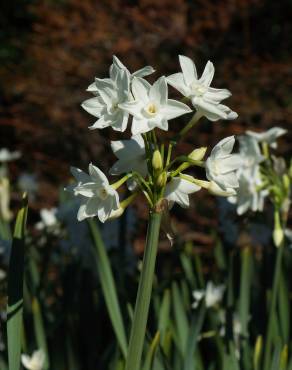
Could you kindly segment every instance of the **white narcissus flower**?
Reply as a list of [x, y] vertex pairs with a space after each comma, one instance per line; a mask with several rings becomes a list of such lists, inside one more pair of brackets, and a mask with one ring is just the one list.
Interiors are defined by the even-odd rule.
[[170, 209], [176, 201], [181, 207], [185, 208], [189, 207], [189, 194], [199, 191], [201, 187], [185, 179], [178, 177], [173, 177], [167, 184], [165, 188], [164, 196], [168, 201]]
[[[134, 171], [139, 173], [142, 177], [146, 177], [148, 171], [147, 168], [144, 140], [140, 134], [133, 136], [130, 140], [112, 141], [111, 143], [111, 147], [115, 155], [119, 160], [113, 165], [109, 171], [111, 175], [119, 175], [125, 173]], [[136, 180], [130, 179], [126, 182], [130, 191], [134, 190], [136, 186]]]
[[135, 100], [120, 104], [118, 106], [133, 115], [132, 132], [133, 135], [144, 133], [149, 131], [157, 127], [163, 130], [168, 130], [168, 121], [191, 111], [191, 109], [186, 105], [176, 100], [168, 99], [168, 90], [165, 77], [160, 77], [152, 86], [145, 80], [141, 78], [135, 77], [132, 83], [132, 93]]
[[57, 208], [53, 208], [49, 209], [41, 209], [40, 213], [41, 221], [36, 224], [36, 228], [39, 230], [41, 230], [45, 228], [46, 227], [51, 227], [57, 224], [58, 221], [56, 217], [57, 212]]
[[[113, 56], [113, 62], [110, 68], [109, 72], [110, 78], [103, 79], [106, 81], [113, 80], [111, 81], [116, 81], [119, 69], [120, 70], [124, 70], [128, 75], [131, 81], [134, 77], [145, 77], [155, 72], [154, 68], [151, 66], [146, 66], [136, 71], [131, 74], [127, 67], [115, 56]], [[91, 92], [95, 94], [98, 94], [98, 92], [95, 81], [88, 87], [87, 91]]]
[[142, 137], [139, 133], [138, 135], [132, 136], [130, 140], [126, 140], [114, 141], [111, 142], [111, 147], [113, 151], [118, 160], [110, 169], [110, 174], [114, 175], [118, 175], [129, 172], [135, 171], [145, 177], [147, 173], [147, 166], [145, 154], [145, 145]]
[[240, 135], [238, 139], [240, 145], [239, 149], [239, 153], [242, 158], [243, 164], [241, 170], [244, 170], [248, 168], [251, 172], [256, 171], [259, 164], [265, 160], [265, 158], [261, 153], [260, 148], [257, 141], [252, 137], [245, 135]]
[[277, 141], [276, 143], [277, 138], [287, 133], [287, 130], [284, 129], [280, 127], [274, 127], [262, 133], [261, 133], [250, 131], [246, 131], [246, 134], [254, 139], [258, 142], [260, 143], [264, 142], [268, 144], [271, 147], [275, 149], [277, 148]]
[[35, 351], [34, 351], [31, 357], [26, 354], [22, 354], [21, 356], [21, 360], [22, 364], [26, 369], [31, 370], [42, 370], [45, 362], [45, 354], [43, 350], [42, 349]]
[[194, 62], [189, 58], [185, 56], [179, 56], [179, 60], [182, 72], [176, 73], [167, 77], [167, 82], [191, 100], [193, 105], [201, 115], [206, 117], [211, 121], [216, 121], [220, 119], [225, 119], [230, 120], [235, 119], [238, 117], [237, 113], [233, 111], [228, 107], [219, 103], [223, 100], [231, 96], [231, 92], [226, 89], [217, 89], [210, 87], [214, 74], [215, 69], [212, 62], [208, 61], [202, 75], [199, 79]]
[[262, 182], [261, 182], [259, 171], [259, 166], [257, 169], [252, 172], [247, 169], [240, 172], [238, 178], [239, 182], [239, 186], [237, 190], [236, 195], [228, 198], [228, 201], [233, 204], [236, 204], [237, 208], [237, 214], [242, 215], [250, 209], [254, 212], [259, 211], [263, 211], [265, 197], [269, 194], [268, 189], [258, 190]]
[[10, 161], [15, 160], [21, 157], [21, 152], [17, 151], [13, 151], [13, 152], [10, 151], [6, 148], [2, 148], [0, 151], [0, 162], [6, 162]]
[[98, 94], [98, 96], [88, 99], [82, 103], [82, 107], [90, 114], [98, 118], [98, 119], [93, 125], [88, 128], [92, 129], [102, 129], [110, 126], [117, 131], [125, 131], [127, 126], [129, 115], [128, 113], [120, 108], [118, 104], [128, 101], [130, 92], [129, 87], [130, 80], [128, 75], [125, 70], [119, 68], [115, 80], [109, 79], [96, 79], [95, 84]]
[[6, 221], [10, 221], [13, 215], [10, 209], [10, 186], [8, 178], [4, 177], [0, 179], [0, 218], [1, 218]]
[[213, 148], [211, 153], [206, 162], [206, 175], [209, 180], [215, 183], [223, 190], [233, 189], [239, 186], [237, 177], [236, 172], [243, 164], [241, 156], [237, 154], [231, 154], [235, 141], [234, 136], [230, 136], [222, 140]]
[[71, 186], [69, 190], [73, 191], [74, 195], [80, 197], [81, 203], [78, 213], [77, 218], [79, 221], [96, 216], [97, 216], [101, 222], [105, 222], [110, 216], [112, 211], [116, 211], [120, 207], [118, 193], [109, 183], [107, 178], [101, 170], [93, 165], [89, 163], [89, 175], [77, 168], [71, 166], [71, 172], [77, 181], [76, 186]]
[[194, 302], [191, 306], [196, 309], [200, 302], [203, 298], [205, 299], [205, 303], [207, 308], [212, 307], [216, 305], [222, 300], [225, 289], [225, 285], [220, 285], [216, 286], [212, 283], [214, 282], [209, 281], [206, 286], [206, 290], [197, 290], [193, 291], [193, 294]]

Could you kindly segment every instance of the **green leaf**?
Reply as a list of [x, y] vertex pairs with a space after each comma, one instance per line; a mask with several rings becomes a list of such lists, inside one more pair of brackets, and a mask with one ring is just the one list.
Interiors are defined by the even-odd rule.
[[127, 341], [126, 337], [124, 324], [117, 295], [116, 288], [107, 252], [104, 244], [98, 227], [94, 220], [90, 219], [88, 223], [92, 234], [96, 249], [96, 265], [97, 263], [99, 277], [107, 308], [120, 348], [123, 354], [125, 359], [127, 355]]
[[173, 282], [172, 287], [172, 291], [173, 305], [175, 321], [178, 338], [178, 343], [181, 354], [184, 358], [186, 351], [187, 340], [188, 338], [189, 326], [184, 306], [183, 307], [182, 297], [179, 291], [178, 286], [176, 282]]
[[206, 308], [204, 304], [202, 304], [198, 313], [198, 316], [197, 314], [193, 316], [188, 336], [186, 354], [184, 364], [184, 370], [191, 370], [195, 369], [196, 364], [194, 359], [194, 355], [197, 349], [197, 345], [198, 337], [201, 331], [203, 324], [205, 316], [206, 310]]
[[23, 303], [23, 291], [24, 269], [24, 243], [27, 214], [27, 197], [24, 196], [23, 201], [23, 205], [17, 215], [12, 244], [9, 266], [8, 283], [8, 296], [7, 319], [7, 329], [8, 351], [9, 370], [20, 370], [21, 342]]
[[144, 363], [143, 370], [151, 370], [155, 355], [155, 353], [157, 350], [159, 344], [160, 336], [159, 330], [155, 335], [151, 343], [148, 351], [146, 355], [146, 358]]
[[167, 288], [164, 293], [160, 309], [158, 323], [158, 329], [160, 333], [162, 346], [164, 347], [163, 345], [166, 334], [167, 329], [169, 326], [170, 305], [170, 292]]

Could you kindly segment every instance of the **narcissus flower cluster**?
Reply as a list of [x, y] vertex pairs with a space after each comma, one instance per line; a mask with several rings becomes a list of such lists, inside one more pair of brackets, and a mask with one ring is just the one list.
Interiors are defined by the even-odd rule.
[[[236, 119], [238, 115], [221, 102], [232, 95], [228, 89], [216, 89], [210, 86], [214, 75], [214, 65], [209, 61], [199, 79], [193, 60], [184, 56], [179, 56], [179, 61], [182, 71], [167, 77], [162, 75], [152, 85], [144, 78], [155, 71], [150, 65], [131, 74], [127, 67], [114, 55], [108, 78], [96, 78], [86, 90], [94, 96], [82, 102], [82, 107], [96, 119], [88, 129], [104, 129], [110, 127], [116, 131], [131, 132], [130, 137], [111, 142], [110, 146], [117, 159], [108, 172], [113, 176], [121, 176], [117, 181], [110, 183], [106, 175], [94, 164], [89, 164], [88, 173], [72, 166], [71, 171], [77, 183], [67, 188], [81, 201], [77, 217], [79, 221], [97, 216], [101, 222], [120, 216], [139, 193], [144, 194], [151, 210], [165, 207], [169, 209], [176, 203], [182, 207], [188, 207], [190, 203], [190, 195], [204, 188], [213, 194], [224, 196], [236, 196], [239, 185], [238, 172], [244, 163], [241, 155], [232, 153], [236, 138], [232, 135], [220, 141], [212, 150], [209, 157], [204, 160], [207, 148], [203, 147], [195, 148], [190, 154], [174, 157], [175, 146], [203, 116], [211, 121]], [[198, 179], [185, 171], [195, 167], [203, 167], [206, 171], [206, 178]], [[182, 94], [181, 100], [169, 99], [169, 84]], [[180, 126], [178, 134], [168, 141], [163, 138], [163, 132], [168, 130], [171, 125], [175, 133]], [[119, 199], [118, 189], [125, 184], [131, 194], [123, 200]]]

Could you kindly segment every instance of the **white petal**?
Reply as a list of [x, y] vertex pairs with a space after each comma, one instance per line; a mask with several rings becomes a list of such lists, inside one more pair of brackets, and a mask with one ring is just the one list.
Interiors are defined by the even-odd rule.
[[119, 108], [129, 113], [135, 117], [139, 119], [139, 118], [141, 119], [143, 117], [141, 113], [142, 108], [141, 101], [137, 100], [133, 101], [129, 101], [121, 104], [119, 104]]
[[98, 184], [108, 184], [108, 180], [104, 173], [97, 167], [90, 163], [89, 166], [89, 173], [93, 180]]
[[144, 68], [138, 70], [131, 75], [134, 77], [141, 77], [141, 78], [149, 75], [155, 72], [155, 69], [151, 66], [147, 66], [143, 67]]
[[126, 130], [128, 121], [129, 115], [128, 113], [121, 110], [119, 111], [114, 121], [112, 121], [111, 127], [116, 131], [123, 132]]
[[178, 187], [177, 189], [181, 192], [185, 193], [186, 194], [190, 194], [198, 191], [202, 188], [201, 187], [185, 179], [180, 178], [179, 181]]
[[149, 124], [150, 129], [152, 129], [156, 127], [161, 129], [162, 130], [167, 131], [168, 129], [168, 122], [166, 118], [159, 116], [155, 118], [148, 121], [148, 126]]
[[81, 182], [82, 183], [86, 182], [90, 182], [91, 180], [90, 176], [80, 169], [75, 167], [70, 167], [70, 171], [71, 173], [75, 178], [77, 182]]
[[82, 195], [82, 196], [90, 198], [94, 196], [97, 188], [97, 186], [95, 182], [92, 182], [88, 183], [82, 184], [76, 187], [75, 186], [74, 193], [76, 195]]
[[207, 87], [209, 87], [213, 79], [215, 70], [212, 62], [208, 61], [206, 65], [202, 75], [200, 79], [199, 78], [199, 83]]
[[149, 93], [149, 97], [151, 102], [156, 102], [160, 105], [162, 106], [166, 105], [168, 97], [168, 89], [165, 77], [163, 76], [162, 75], [151, 87]]
[[100, 117], [104, 108], [104, 105], [100, 97], [96, 97], [88, 99], [81, 104], [82, 108], [89, 113], [96, 117]]
[[97, 88], [98, 91], [105, 104], [109, 106], [112, 105], [112, 102], [115, 95], [114, 87], [112, 82], [111, 80], [109, 81], [102, 79], [100, 79], [96, 78], [95, 81]]
[[151, 86], [147, 81], [141, 78], [137, 77], [135, 77], [132, 82], [132, 90], [135, 100], [141, 101], [145, 104], [147, 104], [149, 101], [149, 96], [148, 96]]
[[119, 69], [123, 69], [127, 70], [126, 66], [119, 60], [117, 56], [114, 55], [113, 58], [113, 64], [116, 65]]
[[208, 100], [214, 101], [214, 102], [218, 103], [232, 95], [230, 91], [226, 89], [219, 89], [211, 88], [209, 87], [207, 91], [204, 95], [204, 99], [205, 98]]
[[88, 218], [89, 217], [93, 217], [97, 215], [98, 213], [98, 211], [101, 206], [101, 200], [97, 197], [93, 197], [88, 200], [86, 204], [85, 212]]
[[224, 157], [232, 152], [235, 142], [235, 138], [234, 136], [231, 136], [227, 137], [218, 142], [214, 148], [213, 148], [211, 153], [211, 157], [220, 157], [220, 158]]
[[194, 80], [197, 80], [197, 73], [195, 65], [193, 61], [189, 58], [185, 56], [181, 56], [180, 54], [179, 59], [180, 65], [182, 70], [185, 83], [189, 86]]
[[184, 114], [192, 112], [191, 108], [185, 104], [175, 100], [169, 99], [168, 99], [167, 103], [164, 108], [163, 106], [162, 113], [167, 120], [168, 120], [176, 118]]
[[118, 74], [117, 73], [117, 78], [116, 82], [117, 86], [117, 91], [118, 101], [121, 103], [127, 100], [128, 100], [129, 93], [129, 89], [130, 81], [129, 74], [124, 70], [120, 70]]
[[224, 110], [220, 108], [220, 105], [213, 103], [211, 103], [207, 101], [200, 97], [193, 97], [192, 100], [193, 105], [205, 115], [209, 120], [214, 121], [220, 119], [227, 119], [227, 115]]
[[88, 217], [88, 215], [86, 213], [86, 203], [82, 203], [79, 208], [77, 215], [77, 217], [78, 221], [82, 221]]
[[187, 96], [188, 96], [189, 89], [184, 80], [183, 75], [182, 73], [175, 73], [175, 74], [168, 76], [166, 80], [167, 80], [168, 84], [170, 85], [179, 91], [182, 95]]
[[132, 128], [131, 130], [133, 135], [141, 134], [149, 131], [153, 128], [151, 127], [150, 127], [147, 119], [138, 119], [135, 117], [133, 117]]
[[112, 122], [110, 118], [110, 115], [106, 114], [102, 116], [91, 126], [89, 126], [90, 131], [91, 130], [98, 129], [102, 129], [107, 127], [111, 125]]

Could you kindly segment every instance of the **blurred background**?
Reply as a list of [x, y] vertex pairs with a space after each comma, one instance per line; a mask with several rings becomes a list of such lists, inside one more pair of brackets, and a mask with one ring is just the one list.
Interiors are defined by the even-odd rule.
[[[88, 131], [94, 119], [79, 106], [90, 94], [85, 90], [95, 77], [106, 77], [114, 54], [132, 71], [151, 65], [158, 71], [148, 79], [152, 82], [162, 75], [168, 75], [179, 71], [178, 54], [186, 55], [194, 60], [200, 75], [208, 59], [213, 62], [216, 70], [213, 87], [230, 89], [233, 94], [227, 104], [240, 115], [237, 120], [212, 123], [202, 120], [198, 128], [191, 131], [184, 142], [178, 146], [177, 151], [187, 153], [200, 146], [212, 146], [225, 136], [242, 133], [246, 130], [263, 131], [276, 125], [288, 129], [288, 134], [280, 139], [278, 154], [288, 158], [291, 153], [292, 81], [292, 43], [292, 0], [139, 0], [2, 0], [0, 15], [0, 147], [23, 153], [20, 158], [8, 164], [11, 187], [11, 207], [14, 212], [19, 208], [22, 191], [29, 190], [29, 221], [28, 253], [31, 258], [36, 251], [41, 283], [30, 282], [29, 289], [40, 299], [44, 314], [44, 319], [53, 358], [65, 332], [73, 337], [72, 348], [79, 348], [80, 369], [96, 368], [95, 363], [105, 364], [111, 350], [105, 352], [105, 342], [112, 343], [113, 336], [97, 278], [91, 239], [86, 223], [76, 223], [77, 204], [64, 202], [59, 192], [71, 179], [69, 168], [72, 164], [85, 170], [91, 161], [107, 172], [114, 160], [108, 141], [122, 137], [111, 129]], [[244, 230], [247, 225], [243, 217], [240, 226], [233, 224], [238, 218], [233, 209], [231, 218], [227, 204], [203, 192], [193, 198], [190, 209], [186, 212], [178, 207], [173, 209], [172, 216], [180, 236], [178, 246], [185, 242], [195, 242], [195, 255], [203, 255], [202, 270], [207, 274], [214, 264], [209, 260], [219, 233], [228, 246], [241, 245], [239, 228]], [[147, 211], [145, 202], [136, 202], [135, 209], [129, 209], [123, 218], [105, 225], [102, 232], [119, 285], [118, 290], [124, 308], [129, 301], [133, 303], [137, 285], [137, 256], [143, 252]], [[183, 273], [178, 261], [179, 251], [169, 248], [169, 243], [165, 237], [160, 244], [157, 274], [162, 278], [161, 292], [175, 276]], [[256, 257], [262, 250], [257, 246], [270, 242], [272, 217], [268, 214], [257, 216], [249, 227], [249, 237], [255, 236]], [[92, 325], [99, 334], [97, 343], [92, 343], [88, 337], [88, 325]], [[48, 217], [42, 217], [41, 209], [59, 207]], [[5, 308], [5, 286], [1, 286], [0, 307]], [[6, 251], [10, 236], [1, 241], [0, 250]], [[170, 130], [179, 131], [172, 120]], [[5, 349], [0, 333], [0, 351]], [[33, 227], [40, 219], [45, 224]], [[123, 135], [126, 139], [131, 134], [128, 130]], [[31, 344], [27, 350], [31, 351], [37, 347]], [[177, 92], [172, 88], [170, 94], [175, 97]], [[214, 217], [214, 209], [220, 217]]]

